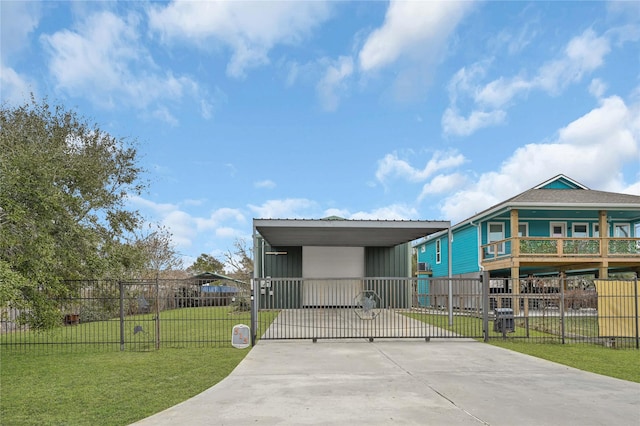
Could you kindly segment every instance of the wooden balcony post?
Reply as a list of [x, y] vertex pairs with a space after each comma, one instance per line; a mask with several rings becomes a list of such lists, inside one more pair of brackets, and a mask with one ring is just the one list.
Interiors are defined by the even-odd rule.
[[608, 278], [608, 260], [609, 232], [607, 220], [607, 211], [603, 210], [599, 212], [599, 227], [600, 249], [599, 279], [604, 279]]
[[600, 254], [602, 258], [608, 257], [608, 240], [609, 234], [607, 219], [607, 211], [599, 211], [599, 227], [600, 249]]
[[511, 254], [512, 258], [518, 258], [520, 253], [520, 247], [518, 231], [519, 227], [519, 213], [517, 209], [512, 209], [510, 213], [511, 242]]

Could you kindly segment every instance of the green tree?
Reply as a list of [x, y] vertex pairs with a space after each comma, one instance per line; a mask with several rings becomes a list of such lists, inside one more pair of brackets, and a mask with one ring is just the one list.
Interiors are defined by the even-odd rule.
[[135, 141], [114, 137], [62, 105], [50, 105], [47, 100], [37, 101], [32, 97], [31, 101], [17, 107], [2, 105], [0, 112], [0, 254], [2, 297], [10, 299], [0, 301], [23, 307], [32, 316], [42, 312], [46, 317], [30, 321], [33, 327], [47, 327], [57, 320], [52, 309], [46, 309], [42, 302], [52, 296], [62, 296], [71, 290], [61, 280], [104, 276], [115, 269], [126, 268], [126, 263], [139, 256], [126, 240], [139, 226], [140, 218], [137, 212], [126, 208], [127, 197], [141, 194], [147, 185], [142, 181]]
[[188, 272], [195, 274], [200, 274], [205, 272], [218, 273], [224, 274], [224, 264], [213, 256], [208, 254], [202, 253], [196, 260], [188, 269]]

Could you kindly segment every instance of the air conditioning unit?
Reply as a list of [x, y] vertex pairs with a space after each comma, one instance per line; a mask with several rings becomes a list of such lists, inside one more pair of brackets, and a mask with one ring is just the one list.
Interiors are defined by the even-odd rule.
[[430, 271], [431, 269], [429, 264], [425, 262], [418, 262], [418, 271], [423, 272]]

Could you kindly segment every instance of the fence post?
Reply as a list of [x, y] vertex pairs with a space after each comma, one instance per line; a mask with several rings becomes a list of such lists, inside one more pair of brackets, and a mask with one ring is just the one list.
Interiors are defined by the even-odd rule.
[[482, 302], [483, 322], [483, 326], [484, 342], [489, 342], [489, 310], [490, 306], [489, 299], [489, 291], [490, 283], [489, 272], [483, 271], [480, 278], [482, 289]]
[[635, 325], [636, 349], [640, 349], [640, 338], [639, 321], [639, 317], [638, 294], [638, 279], [637, 274], [634, 280], [634, 292], [635, 314]]
[[560, 304], [559, 308], [560, 316], [561, 336], [561, 340], [562, 344], [565, 344], [565, 287], [567, 282], [566, 279], [566, 275], [563, 273], [561, 273], [560, 286], [561, 295], [560, 296]]
[[250, 307], [251, 305], [250, 317], [251, 327], [250, 325], [251, 341], [251, 347], [255, 346], [255, 343], [257, 331], [257, 298], [254, 297], [255, 278], [251, 278], [250, 283]]
[[124, 285], [122, 281], [118, 281], [119, 289], [119, 307], [120, 313], [119, 311], [120, 317], [120, 351], [124, 351], [125, 342], [124, 335], [125, 330], [124, 329]]
[[159, 281], [158, 276], [156, 276], [155, 285], [156, 294], [155, 301], [156, 310], [155, 327], [156, 330], [155, 335], [155, 344], [156, 350], [160, 350], [160, 310], [159, 285]]

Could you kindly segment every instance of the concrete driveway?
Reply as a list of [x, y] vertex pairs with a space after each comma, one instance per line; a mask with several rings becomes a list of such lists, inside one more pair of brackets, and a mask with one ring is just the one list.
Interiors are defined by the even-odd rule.
[[269, 425], [339, 424], [366, 425], [393, 424], [440, 425], [640, 425], [640, 384], [589, 373], [470, 340], [376, 340], [372, 343], [363, 339], [340, 341], [260, 341], [226, 379], [195, 397], [137, 423], [141, 426], [162, 425]]

